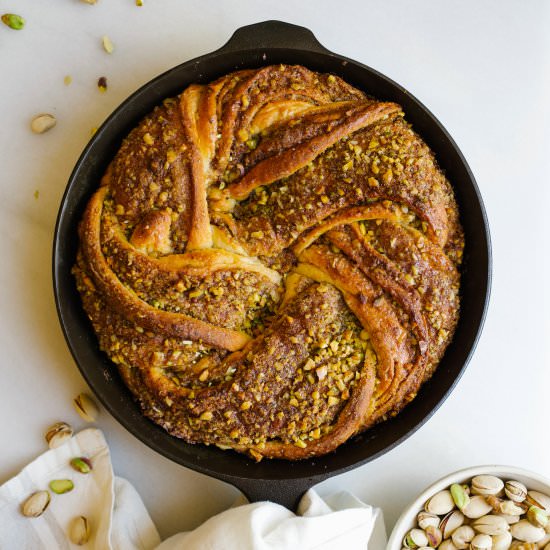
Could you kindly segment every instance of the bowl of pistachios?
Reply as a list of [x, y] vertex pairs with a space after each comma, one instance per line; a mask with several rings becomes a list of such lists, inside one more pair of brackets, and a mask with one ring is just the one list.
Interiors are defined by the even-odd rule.
[[550, 480], [530, 471], [508, 466], [487, 465], [468, 468], [448, 475], [433, 484], [420, 494], [405, 510], [396, 523], [387, 546], [387, 550], [431, 550], [435, 548], [442, 550], [550, 550]]

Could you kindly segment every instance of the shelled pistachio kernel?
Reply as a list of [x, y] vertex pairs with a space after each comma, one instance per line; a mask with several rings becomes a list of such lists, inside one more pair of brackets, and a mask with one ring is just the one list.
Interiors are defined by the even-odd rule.
[[73, 431], [70, 425], [64, 422], [58, 422], [49, 427], [45, 434], [45, 439], [50, 449], [54, 449], [60, 446], [71, 438], [73, 434]]
[[59, 479], [50, 481], [49, 486], [52, 491], [56, 494], [63, 494], [72, 491], [74, 488], [74, 484], [71, 480], [67, 479]]
[[38, 491], [30, 495], [23, 503], [21, 507], [21, 511], [23, 515], [27, 517], [31, 517], [35, 518], [40, 516], [46, 510], [50, 503], [51, 498], [48, 491], [42, 490], [44, 491]]
[[92, 463], [88, 458], [84, 457], [74, 457], [70, 462], [71, 467], [82, 474], [87, 474], [91, 472], [93, 468]]
[[1, 16], [2, 22], [9, 27], [14, 30], [22, 30], [25, 25], [25, 19], [17, 14], [6, 13]]
[[82, 516], [78, 516], [71, 521], [69, 528], [68, 534], [70, 539], [72, 543], [80, 546], [85, 544], [89, 541], [90, 537], [90, 527], [89, 522], [86, 517]]
[[99, 414], [99, 409], [97, 405], [93, 399], [89, 395], [85, 393], [80, 393], [73, 401], [74, 407], [78, 413], [85, 421], [90, 422], [95, 422]]

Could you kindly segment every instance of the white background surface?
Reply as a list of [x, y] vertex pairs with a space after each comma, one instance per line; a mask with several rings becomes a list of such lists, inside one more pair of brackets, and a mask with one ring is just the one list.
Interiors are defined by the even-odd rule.
[[[430, 482], [455, 469], [483, 463], [501, 463], [525, 467], [550, 477], [549, 396], [550, 388], [549, 317], [549, 266], [550, 80], [550, 2], [533, 0], [410, 1], [258, 1], [144, 0], [145, 6], [138, 9], [132, 0], [101, 0], [93, 7], [75, 0], [0, 0], [0, 13], [15, 12], [27, 17], [26, 29], [17, 33], [0, 24], [0, 366], [0, 484], [44, 450], [43, 430], [53, 422], [63, 418], [81, 428], [83, 423], [71, 408], [71, 398], [86, 387], [68, 351], [57, 320], [51, 284], [51, 245], [57, 210], [72, 167], [89, 138], [91, 128], [99, 125], [117, 105], [138, 87], [166, 69], [221, 46], [238, 26], [269, 19], [279, 19], [309, 27], [326, 47], [374, 67], [406, 87], [436, 114], [460, 146], [476, 177], [487, 208], [493, 239], [494, 273], [492, 298], [484, 332], [472, 362], [452, 395], [426, 425], [403, 444], [372, 463], [317, 486], [321, 494], [347, 488], [367, 502], [383, 507], [390, 528], [405, 505]], [[194, 526], [230, 505], [237, 493], [234, 488], [174, 464], [141, 444], [104, 411], [99, 423], [111, 446], [115, 471], [135, 483], [163, 537]], [[39, 112], [55, 113], [59, 125], [46, 135], [36, 136], [29, 131], [29, 120]], [[107, 33], [117, 48], [111, 57], [102, 50], [100, 39]], [[106, 94], [98, 93], [96, 80], [105, 74], [110, 85]], [[74, 78], [70, 87], [63, 84], [65, 74]]]

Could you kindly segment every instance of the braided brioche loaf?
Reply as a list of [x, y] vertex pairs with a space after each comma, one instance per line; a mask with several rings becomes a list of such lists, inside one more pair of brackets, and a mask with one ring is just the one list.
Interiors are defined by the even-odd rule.
[[433, 372], [453, 334], [459, 310], [459, 272], [463, 238], [453, 193], [429, 149], [404, 120], [400, 105], [374, 100], [335, 76], [316, 73], [299, 66], [280, 65], [231, 73], [208, 85], [190, 85], [179, 97], [165, 100], [127, 136], [89, 203], [80, 226], [80, 246], [74, 272], [83, 304], [101, 344], [149, 418], [190, 443], [212, 444], [261, 457], [300, 459], [329, 452], [355, 434], [401, 410]]

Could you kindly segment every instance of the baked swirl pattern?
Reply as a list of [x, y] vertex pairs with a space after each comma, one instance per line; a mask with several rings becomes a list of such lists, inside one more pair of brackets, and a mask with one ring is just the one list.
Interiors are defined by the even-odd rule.
[[127, 136], [89, 203], [80, 226], [80, 246], [74, 272], [85, 309], [104, 349], [149, 418], [190, 443], [212, 444], [261, 457], [300, 459], [329, 452], [355, 434], [399, 412], [415, 396], [421, 384], [431, 376], [453, 334], [459, 310], [459, 272], [464, 239], [452, 190], [429, 149], [405, 121], [399, 105], [372, 99], [335, 76], [316, 73], [299, 66], [280, 65], [231, 73], [208, 85], [191, 85], [178, 97], [164, 101]]

